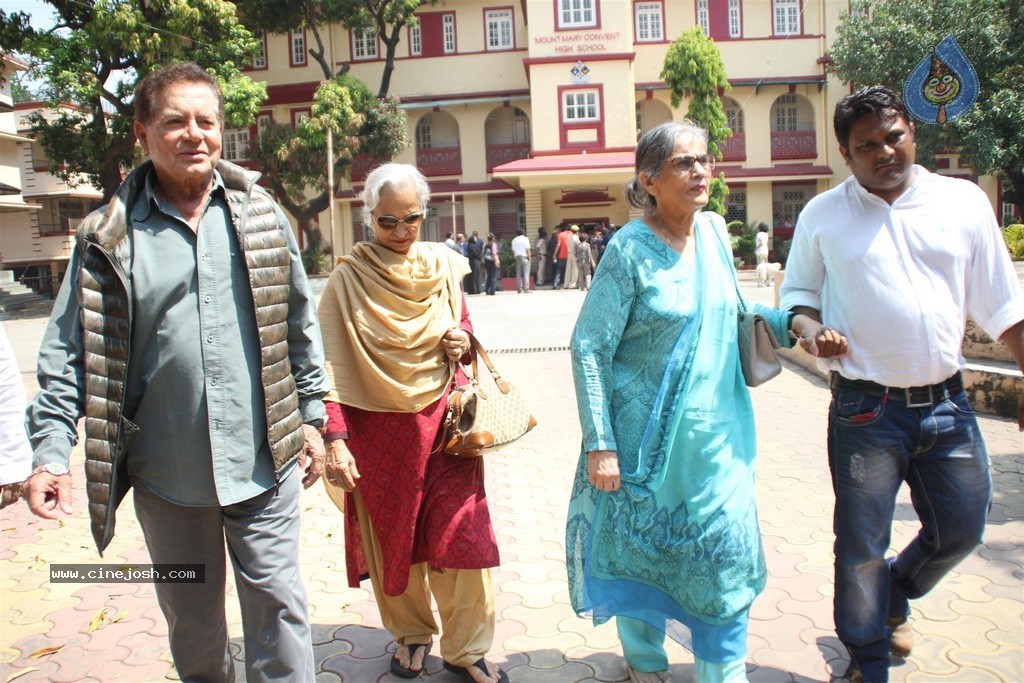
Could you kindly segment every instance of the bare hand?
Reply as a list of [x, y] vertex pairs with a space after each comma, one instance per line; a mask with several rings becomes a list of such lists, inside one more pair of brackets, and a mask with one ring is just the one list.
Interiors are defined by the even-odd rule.
[[468, 333], [464, 330], [460, 328], [452, 328], [446, 333], [442, 339], [441, 345], [447, 357], [451, 361], [456, 362], [470, 350], [470, 341]]
[[349, 492], [355, 489], [357, 481], [360, 477], [355, 460], [343, 439], [337, 439], [327, 443], [326, 477], [329, 482], [336, 485]]
[[45, 519], [55, 519], [73, 514], [72, 506], [71, 475], [67, 474], [56, 476], [43, 471], [28, 478], [23, 485], [22, 494], [25, 498], [33, 514]]
[[592, 451], [588, 453], [588, 466], [590, 483], [599, 490], [610, 491], [618, 490], [621, 485], [617, 451]]
[[[323, 471], [325, 456], [325, 448], [321, 433], [316, 427], [308, 424], [303, 424], [304, 445], [299, 457], [299, 467], [305, 473], [302, 480], [303, 488], [308, 489], [317, 481]], [[307, 456], [309, 463], [307, 467]]]
[[16, 502], [21, 498], [23, 482], [14, 482], [0, 486], [0, 510]]
[[805, 315], [798, 315], [793, 319], [792, 330], [798, 335], [800, 346], [811, 355], [821, 358], [831, 358], [845, 355], [849, 349], [848, 340], [838, 331], [822, 324]]

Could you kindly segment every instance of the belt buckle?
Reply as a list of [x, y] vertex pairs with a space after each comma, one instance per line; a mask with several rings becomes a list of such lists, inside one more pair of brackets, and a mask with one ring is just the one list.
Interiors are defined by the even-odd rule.
[[911, 408], [916, 408], [929, 407], [935, 404], [933, 389], [932, 385], [916, 388], [918, 391], [927, 390], [928, 399], [923, 402], [917, 402], [913, 400], [913, 392], [915, 388], [908, 388], [904, 389], [906, 407]]

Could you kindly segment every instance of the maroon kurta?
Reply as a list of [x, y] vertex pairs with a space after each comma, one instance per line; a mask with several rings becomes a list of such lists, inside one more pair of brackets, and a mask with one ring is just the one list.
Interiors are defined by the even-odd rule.
[[[361, 476], [356, 484], [372, 523], [382, 555], [384, 592], [395, 597], [406, 591], [410, 566], [424, 561], [437, 568], [474, 569], [497, 566], [499, 559], [484, 488], [483, 459], [454, 457], [442, 453], [430, 454], [446, 408], [447, 392], [439, 400], [418, 413], [394, 413], [374, 412], [335, 403], [327, 403], [331, 432], [348, 431], [347, 444]], [[359, 526], [351, 496], [347, 494], [345, 516], [346, 559], [350, 587], [357, 587], [367, 571]], [[462, 328], [471, 330], [464, 303]]]

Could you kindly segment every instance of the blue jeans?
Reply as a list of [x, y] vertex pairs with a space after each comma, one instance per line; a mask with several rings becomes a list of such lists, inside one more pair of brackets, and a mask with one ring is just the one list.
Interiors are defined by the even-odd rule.
[[[838, 637], [846, 644], [867, 683], [887, 682], [891, 631], [886, 624], [887, 617], [902, 618], [909, 614], [908, 600], [922, 597], [981, 542], [992, 493], [988, 456], [976, 419], [963, 391], [948, 395], [933, 406], [911, 409], [898, 399], [836, 388], [829, 410], [828, 447], [830, 468], [836, 500], [834, 516], [835, 588], [834, 615]], [[914, 540], [894, 558], [886, 561], [897, 492], [905, 480], [922, 527]]]

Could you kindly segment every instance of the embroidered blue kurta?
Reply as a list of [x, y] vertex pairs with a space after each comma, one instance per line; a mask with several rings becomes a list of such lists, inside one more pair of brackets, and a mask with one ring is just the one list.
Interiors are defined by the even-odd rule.
[[[571, 352], [583, 442], [572, 493], [567, 526], [567, 562], [571, 601], [578, 615], [591, 615], [599, 624], [616, 615], [637, 618], [663, 630], [707, 662], [733, 661], [745, 655], [746, 616], [754, 598], [764, 589], [766, 572], [754, 498], [755, 435], [751, 400], [740, 369], [737, 342], [737, 287], [724, 221], [714, 213], [699, 214], [695, 227], [696, 255], [687, 260], [665, 245], [640, 219], [623, 226], [608, 245], [574, 329]], [[589, 484], [587, 452], [608, 449], [618, 454], [622, 488], [614, 492], [598, 491]], [[786, 343], [791, 314], [759, 305], [753, 306], [772, 326], [777, 338]]]

